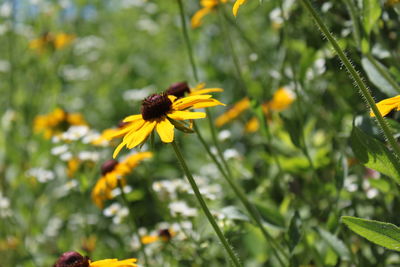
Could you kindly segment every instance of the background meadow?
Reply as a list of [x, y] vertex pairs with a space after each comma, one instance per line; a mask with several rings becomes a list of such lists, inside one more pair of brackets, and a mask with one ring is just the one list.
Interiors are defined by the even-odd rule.
[[[233, 1], [214, 1], [199, 27], [191, 28], [191, 17], [206, 4], [196, 0], [183, 1], [185, 19], [198, 79], [194, 75], [183, 32], [179, 1], [103, 0], [3, 0], [0, 6], [0, 266], [52, 266], [63, 252], [76, 251], [95, 259], [137, 257], [139, 266], [229, 266], [229, 258], [202, 211], [170, 145], [162, 143], [158, 136], [133, 150], [123, 149], [117, 158], [120, 162], [137, 152], [152, 151], [152, 157], [142, 161], [125, 175], [126, 184], [112, 187], [111, 197], [100, 208], [93, 200], [92, 191], [102, 174], [101, 164], [111, 159], [118, 140], [97, 142], [105, 129], [115, 128], [127, 116], [140, 113], [142, 100], [151, 94], [164, 92], [171, 84], [185, 81], [193, 88], [203, 81], [206, 88], [223, 88], [224, 92], [212, 92], [213, 97], [227, 105], [210, 108], [207, 112], [209, 118], [195, 121], [205, 142], [204, 146], [196, 133], [175, 132], [175, 139], [218, 225], [225, 235], [243, 266], [399, 266], [400, 235], [398, 230], [400, 205], [399, 193], [400, 169], [396, 152], [378, 122], [370, 116], [370, 109], [329, 39], [323, 35], [304, 4], [307, 0], [247, 0], [236, 17], [232, 13]], [[376, 102], [400, 94], [399, 1], [391, 0], [311, 1], [313, 6], [367, 85]], [[51, 114], [58, 109], [82, 117], [83, 123], [58, 124], [50, 135], [38, 126], [38, 116]], [[273, 242], [268, 240], [206, 150], [211, 153], [256, 210]], [[400, 130], [399, 113], [390, 112], [386, 120], [396, 141]], [[382, 225], [342, 215], [391, 223]]]

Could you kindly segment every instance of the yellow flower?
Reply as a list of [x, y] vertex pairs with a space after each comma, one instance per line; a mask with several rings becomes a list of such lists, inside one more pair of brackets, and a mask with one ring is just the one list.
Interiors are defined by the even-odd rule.
[[30, 40], [29, 47], [30, 49], [40, 51], [38, 52], [43, 52], [47, 50], [47, 49], [54, 50], [58, 50], [62, 49], [72, 43], [76, 37], [75, 35], [74, 35], [63, 33], [54, 34], [50, 33], [45, 33], [40, 37], [38, 38], [31, 41]]
[[104, 206], [104, 201], [108, 200], [113, 198], [112, 194], [112, 190], [118, 187], [118, 180], [120, 180], [121, 184], [124, 185], [126, 184], [125, 176], [131, 172], [142, 160], [152, 157], [152, 152], [142, 152], [131, 155], [121, 162], [114, 160], [109, 160], [103, 163], [101, 167], [102, 176], [97, 182], [92, 191], [92, 199], [97, 206], [102, 209]]
[[52, 113], [41, 115], [36, 116], [34, 120], [34, 131], [37, 133], [42, 132], [47, 139], [48, 139], [65, 131], [71, 126], [76, 125], [87, 125], [87, 124], [83, 117], [80, 113], [69, 113], [60, 108], [56, 108]]
[[206, 114], [203, 112], [194, 112], [188, 111], [188, 109], [195, 108], [202, 108], [220, 105], [224, 105], [210, 95], [195, 95], [177, 99], [177, 96], [163, 94], [154, 94], [148, 97], [143, 101], [141, 109], [141, 114], [128, 116], [122, 121], [129, 123], [126, 127], [116, 132], [113, 137], [124, 135], [123, 140], [115, 150], [113, 156], [114, 159], [125, 145], [129, 150], [144, 142], [155, 128], [163, 143], [171, 143], [174, 139], [174, 129], [178, 122], [175, 121], [205, 118]]
[[[400, 109], [400, 95], [397, 96], [383, 100], [377, 103], [376, 105], [378, 109], [382, 116], [386, 116], [388, 113], [394, 109], [396, 109], [398, 112]], [[370, 115], [371, 117], [375, 117], [374, 113], [371, 111], [370, 110]]]
[[203, 7], [201, 9], [196, 12], [193, 16], [191, 20], [191, 24], [192, 28], [196, 28], [202, 25], [202, 20], [206, 15], [210, 13], [221, 3], [225, 3], [228, 1], [226, 0], [201, 0], [199, 4]]
[[234, 16], [236, 17], [238, 12], [239, 7], [247, 2], [247, 0], [236, 0], [235, 5], [234, 3], [233, 9], [232, 11]]
[[168, 242], [175, 236], [175, 232], [169, 229], [160, 229], [157, 235], [148, 235], [144, 236], [141, 238], [141, 242], [144, 244], [148, 244], [153, 243], [159, 240], [160, 240], [164, 242]]
[[[275, 111], [277, 112], [282, 111], [288, 108], [292, 103], [295, 99], [295, 97], [291, 91], [283, 87], [275, 92], [272, 99], [262, 104], [263, 113], [267, 114], [271, 111]], [[250, 108], [250, 102], [249, 98], [245, 97], [235, 104], [234, 104], [232, 108], [218, 117], [215, 121], [216, 126], [220, 127], [233, 120], [245, 111]], [[258, 130], [259, 126], [258, 120], [254, 117], [246, 124], [245, 129], [246, 132], [254, 132]]]
[[53, 266], [56, 267], [80, 266], [83, 267], [137, 267], [136, 263], [138, 259], [132, 258], [123, 260], [113, 259], [108, 259], [96, 261], [92, 261], [87, 257], [83, 256], [77, 252], [73, 251], [69, 251], [71, 252], [66, 252], [61, 255]]
[[172, 95], [177, 97], [178, 99], [186, 95], [184, 94], [188, 94], [188, 96], [199, 95], [206, 94], [214, 92], [223, 92], [223, 88], [205, 88], [206, 83], [200, 83], [193, 88], [190, 88], [188, 84], [185, 82], [178, 82], [169, 86], [167, 90], [164, 92], [168, 95]]

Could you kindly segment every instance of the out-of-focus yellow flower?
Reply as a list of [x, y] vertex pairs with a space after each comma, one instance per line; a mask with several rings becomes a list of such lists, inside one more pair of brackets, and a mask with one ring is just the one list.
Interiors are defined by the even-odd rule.
[[248, 1], [246, 0], [236, 0], [236, 1], [233, 7], [232, 11], [234, 16], [236, 17], [240, 6], [246, 3]]
[[59, 50], [64, 48], [70, 44], [75, 40], [76, 36], [71, 34], [61, 33], [55, 34], [49, 33], [45, 33], [40, 37], [38, 38], [31, 41], [30, 40], [29, 47], [30, 49], [40, 51], [38, 52], [43, 52], [47, 50]]
[[387, 0], [386, 5], [391, 6], [393, 6], [400, 3], [400, 0]]
[[229, 0], [201, 0], [199, 4], [203, 7], [201, 9], [196, 12], [193, 16], [191, 20], [191, 24], [192, 28], [196, 28], [202, 25], [202, 20], [205, 16], [213, 11], [218, 5], [222, 3], [225, 3]]
[[172, 95], [177, 97], [178, 98], [184, 97], [186, 95], [190, 96], [208, 94], [214, 92], [223, 92], [223, 88], [205, 88], [206, 83], [201, 83], [197, 84], [194, 88], [190, 88], [189, 85], [185, 82], [178, 82], [169, 86], [167, 90], [164, 92], [168, 95]]
[[147, 235], [142, 237], [141, 240], [143, 244], [148, 244], [153, 243], [160, 240], [164, 242], [168, 242], [175, 236], [175, 232], [169, 229], [163, 229], [159, 231], [157, 235]]
[[78, 253], [74, 251], [69, 251], [71, 252], [66, 252], [62, 254], [54, 265], [54, 267], [76, 266], [89, 267], [137, 267], [136, 263], [138, 259], [132, 258], [123, 260], [113, 259], [108, 259], [96, 261], [92, 261], [87, 257], [85, 257]]
[[114, 160], [109, 160], [104, 163], [101, 168], [102, 176], [97, 182], [92, 191], [92, 199], [97, 206], [102, 209], [104, 206], [104, 201], [113, 198], [112, 194], [112, 190], [118, 187], [118, 180], [120, 180], [121, 184], [124, 185], [126, 184], [125, 176], [131, 172], [142, 160], [152, 157], [152, 152], [142, 152], [131, 155], [121, 162]]
[[67, 130], [70, 126], [77, 125], [87, 125], [87, 124], [83, 117], [80, 113], [69, 113], [57, 107], [54, 111], [48, 114], [36, 116], [34, 120], [34, 132], [39, 133], [43, 133], [46, 139], [48, 139], [61, 133]]
[[217, 127], [220, 127], [231, 121], [236, 118], [246, 110], [250, 107], [250, 102], [249, 98], [245, 97], [238, 102], [233, 105], [229, 110], [218, 117], [215, 121]]
[[117, 137], [124, 136], [123, 140], [115, 150], [113, 156], [114, 159], [125, 145], [129, 150], [143, 143], [152, 132], [156, 130], [163, 143], [171, 143], [174, 139], [174, 130], [176, 126], [179, 130], [178, 121], [205, 118], [206, 114], [203, 112], [192, 112], [187, 109], [211, 107], [224, 104], [215, 99], [213, 99], [211, 95], [194, 95], [181, 98], [163, 93], [164, 94], [154, 94], [148, 97], [143, 101], [141, 109], [141, 114], [128, 116], [122, 121], [130, 123], [126, 127], [116, 132], [113, 137]]
[[80, 162], [79, 158], [71, 158], [67, 163], [67, 176], [71, 178], [73, 177], [76, 172], [79, 168], [80, 164]]
[[[265, 114], [269, 114], [270, 111], [274, 111], [278, 112], [287, 109], [292, 103], [295, 99], [294, 95], [289, 89], [282, 87], [275, 92], [272, 99], [262, 104], [262, 109]], [[249, 98], [245, 97], [235, 104], [229, 110], [218, 117], [215, 121], [216, 126], [220, 127], [233, 120], [245, 111], [250, 108], [250, 102]], [[254, 117], [246, 124], [245, 129], [246, 132], [256, 132], [259, 128], [259, 123], [258, 118]]]
[[[394, 109], [395, 109], [398, 111], [400, 111], [400, 95], [396, 96], [391, 98], [385, 99], [377, 103], [376, 104], [377, 107], [382, 116], [386, 116], [388, 113]], [[376, 117], [375, 116], [371, 109], [370, 114], [370, 116], [372, 117]]]

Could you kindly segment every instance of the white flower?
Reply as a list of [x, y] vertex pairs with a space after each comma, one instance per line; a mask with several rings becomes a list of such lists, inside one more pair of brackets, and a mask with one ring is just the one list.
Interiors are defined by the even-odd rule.
[[0, 72], [8, 72], [10, 70], [11, 66], [10, 62], [6, 60], [0, 60]]
[[169, 204], [169, 208], [172, 216], [192, 217], [198, 216], [197, 215], [197, 209], [189, 207], [186, 203], [187, 202], [180, 201], [176, 201], [178, 202], [173, 202]]
[[67, 141], [75, 141], [86, 136], [89, 132], [89, 127], [85, 125], [82, 125], [78, 126], [73, 126], [69, 127], [69, 129], [61, 135], [61, 139]]
[[52, 171], [41, 168], [32, 168], [27, 171], [27, 176], [33, 177], [37, 179], [40, 183], [44, 183], [54, 179], [55, 177], [54, 173]]
[[120, 224], [125, 217], [129, 214], [129, 212], [128, 208], [124, 207], [123, 207], [118, 203], [114, 203], [110, 205], [110, 206], [103, 210], [103, 212], [104, 216], [109, 217], [113, 217], [113, 223], [116, 224]]
[[88, 161], [97, 162], [99, 160], [100, 156], [101, 155], [97, 152], [89, 151], [82, 151], [78, 153], [78, 158], [83, 161]]
[[51, 150], [51, 154], [57, 156], [58, 156], [64, 153], [68, 152], [68, 145], [64, 144], [64, 145], [57, 146], [52, 148]]
[[3, 17], [9, 17], [11, 16], [13, 7], [12, 8], [12, 3], [8, 1], [4, 2], [0, 7], [0, 16]]
[[224, 159], [225, 158], [227, 160], [234, 158], [238, 158], [240, 156], [239, 152], [235, 149], [228, 149], [223, 152]]
[[67, 65], [63, 67], [61, 71], [61, 74], [66, 80], [71, 81], [78, 81], [87, 80], [90, 78], [91, 72], [88, 68], [84, 66], [80, 66], [76, 67], [71, 65]]
[[138, 89], [132, 89], [128, 90], [123, 93], [123, 99], [127, 101], [141, 101], [153, 92], [154, 90], [149, 87], [144, 87], [146, 88]]
[[224, 141], [230, 138], [231, 136], [231, 132], [228, 130], [222, 130], [218, 135], [218, 140], [223, 141]]

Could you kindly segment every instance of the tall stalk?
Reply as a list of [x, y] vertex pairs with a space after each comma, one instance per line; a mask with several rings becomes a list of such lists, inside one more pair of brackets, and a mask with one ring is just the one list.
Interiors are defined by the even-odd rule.
[[226, 251], [228, 255], [234, 266], [238, 267], [242, 266], [237, 256], [234, 252], [232, 248], [225, 237], [222, 232], [211, 213], [206, 203], [203, 198], [197, 185], [187, 165], [177, 144], [174, 141], [171, 143], [178, 160], [190, 184], [199, 203], [203, 211], [214, 230]]
[[369, 90], [360, 75], [355, 69], [348, 58], [343, 51], [337, 42], [324, 23], [319, 15], [314, 9], [311, 4], [309, 0], [300, 0], [305, 9], [310, 13], [316, 23], [323, 34], [325, 35], [329, 42], [333, 47], [335, 51], [346, 68], [359, 89], [361, 94], [374, 114], [376, 118], [378, 123], [382, 130], [396, 157], [400, 160], [400, 148], [398, 144], [394, 138], [391, 132], [389, 127], [379, 111], [372, 96], [371, 95]]

